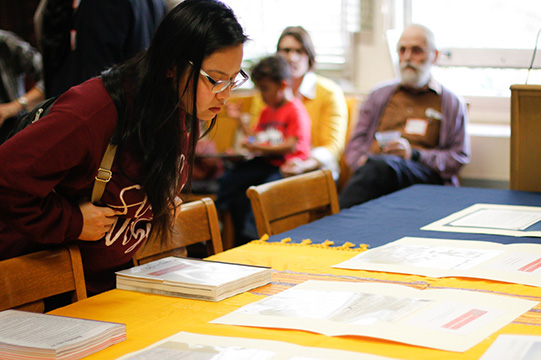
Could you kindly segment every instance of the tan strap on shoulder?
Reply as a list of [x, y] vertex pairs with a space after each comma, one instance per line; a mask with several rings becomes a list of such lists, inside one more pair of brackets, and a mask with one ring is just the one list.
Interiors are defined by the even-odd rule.
[[96, 176], [92, 192], [91, 198], [91, 202], [95, 204], [100, 201], [105, 189], [106, 185], [112, 178], [112, 173], [111, 169], [114, 159], [117, 147], [116, 145], [109, 143], [101, 162], [100, 167]]

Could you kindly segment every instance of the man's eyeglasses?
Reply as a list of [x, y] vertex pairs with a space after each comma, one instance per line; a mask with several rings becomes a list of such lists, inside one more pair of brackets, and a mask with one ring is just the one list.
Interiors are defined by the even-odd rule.
[[[250, 77], [241, 69], [234, 80], [215, 80], [207, 73], [202, 69], [200, 69], [200, 74], [206, 78], [210, 82], [212, 86], [211, 91], [213, 93], [219, 93], [225, 91], [229, 86], [233, 90], [238, 87], [242, 86]], [[190, 65], [194, 64], [190, 61], [189, 61]]]
[[404, 55], [407, 51], [408, 50], [410, 50], [412, 56], [419, 56], [424, 55], [424, 54], [429, 52], [430, 50], [429, 48], [419, 47], [421, 46], [417, 46], [409, 47], [401, 46], [397, 48], [397, 50], [400, 55]]

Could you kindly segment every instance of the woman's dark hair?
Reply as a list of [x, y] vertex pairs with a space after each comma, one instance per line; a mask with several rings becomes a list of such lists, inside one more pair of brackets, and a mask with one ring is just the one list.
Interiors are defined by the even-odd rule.
[[268, 79], [276, 83], [280, 83], [285, 80], [288, 81], [290, 80], [291, 76], [290, 68], [288, 63], [282, 56], [276, 55], [272, 55], [264, 58], [257, 63], [253, 68], [251, 74], [252, 80], [255, 82], [261, 81], [263, 79]]
[[[143, 179], [141, 184], [153, 209], [153, 235], [165, 241], [172, 232], [174, 200], [180, 190], [182, 167], [189, 166], [186, 191], [190, 192], [191, 174], [194, 160], [195, 146], [199, 136], [199, 121], [196, 117], [197, 112], [196, 97], [200, 69], [204, 59], [218, 50], [242, 44], [248, 39], [231, 9], [219, 1], [211, 0], [185, 0], [170, 11], [160, 23], [147, 51], [123, 64], [115, 66], [102, 74], [104, 84], [115, 104], [118, 114], [118, 121], [112, 140], [120, 150], [128, 148], [141, 158]], [[192, 113], [182, 118], [183, 111], [179, 111], [180, 99], [186, 97], [192, 104]], [[211, 127], [216, 123], [213, 118]], [[186, 82], [186, 86], [178, 87]]]
[[299, 26], [291, 26], [285, 28], [282, 32], [278, 40], [277, 45], [277, 50], [279, 50], [279, 45], [282, 39], [286, 36], [291, 36], [297, 40], [302, 46], [309, 58], [309, 69], [313, 69], [315, 65], [316, 61], [315, 59], [316, 55], [315, 48], [313, 44], [312, 40], [309, 34], [303, 27]]

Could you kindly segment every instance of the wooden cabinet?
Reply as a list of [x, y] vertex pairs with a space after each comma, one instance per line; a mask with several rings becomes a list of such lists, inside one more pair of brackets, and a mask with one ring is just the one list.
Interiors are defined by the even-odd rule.
[[510, 189], [517, 190], [541, 192], [541, 85], [511, 85], [511, 134], [510, 175]]

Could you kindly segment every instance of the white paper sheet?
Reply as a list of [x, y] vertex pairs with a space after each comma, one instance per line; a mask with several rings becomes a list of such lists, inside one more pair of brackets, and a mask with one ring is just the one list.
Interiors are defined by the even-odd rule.
[[366, 251], [332, 267], [338, 268], [379, 271], [421, 275], [435, 277], [465, 277], [478, 278], [509, 282], [541, 287], [541, 244], [503, 244], [481, 241], [440, 239], [405, 237], [388, 244]]
[[117, 360], [153, 360], [157, 359], [166, 360], [188, 359], [193, 360], [339, 360], [394, 360], [390, 358], [355, 352], [301, 346], [284, 342], [231, 337], [204, 335], [181, 332], [154, 344], [145, 349], [123, 356]]
[[528, 231], [527, 228], [541, 220], [541, 207], [488, 204], [476, 204], [452, 214], [440, 220], [436, 221], [421, 228], [421, 230], [489, 234], [522, 237], [526, 236], [531, 237], [541, 237], [541, 231]]
[[[537, 302], [503, 296], [459, 290], [417, 290], [408, 286], [386, 284], [320, 281], [309, 280], [280, 293], [243, 307], [211, 322], [219, 324], [296, 329], [320, 333], [330, 336], [351, 335], [366, 336], [390, 340], [414, 345], [459, 352], [465, 351], [533, 307]], [[305, 309], [321, 306], [323, 302], [325, 307], [321, 309], [326, 315], [316, 314]]]
[[516, 360], [537, 360], [541, 359], [541, 336], [510, 335], [499, 335], [495, 341], [483, 355], [479, 360], [507, 360], [511, 359]]

